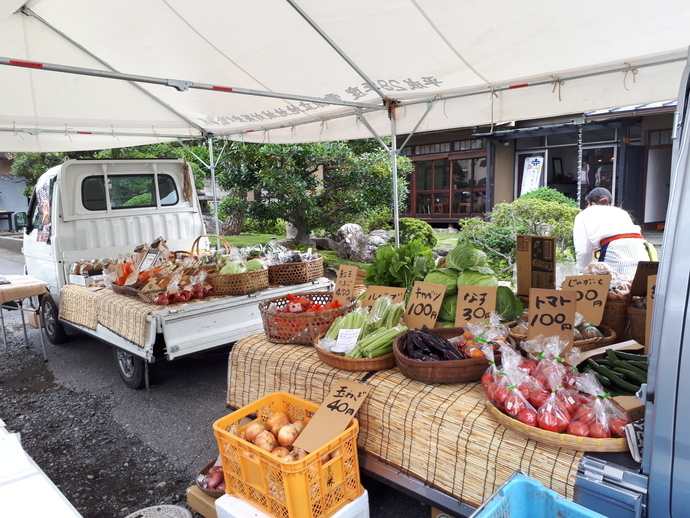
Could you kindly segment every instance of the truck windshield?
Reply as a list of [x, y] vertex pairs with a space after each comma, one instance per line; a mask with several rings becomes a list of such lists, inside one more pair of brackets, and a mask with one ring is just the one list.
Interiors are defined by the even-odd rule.
[[[82, 201], [85, 208], [94, 211], [107, 210], [106, 191], [110, 199], [110, 209], [120, 209], [146, 207], [157, 207], [157, 191], [161, 206], [168, 206], [178, 204], [179, 198], [175, 183], [171, 176], [164, 174], [142, 174], [140, 175], [117, 175], [109, 176], [107, 180], [107, 190], [105, 176], [91, 176], [84, 179], [81, 186]], [[156, 181], [158, 188], [156, 192]]]

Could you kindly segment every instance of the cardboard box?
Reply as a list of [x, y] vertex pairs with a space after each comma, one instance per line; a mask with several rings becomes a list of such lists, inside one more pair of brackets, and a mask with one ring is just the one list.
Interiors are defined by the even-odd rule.
[[187, 502], [190, 507], [205, 518], [217, 518], [218, 516], [216, 510], [216, 499], [206, 494], [196, 485], [196, 484], [186, 489], [187, 497]]
[[635, 396], [614, 396], [612, 399], [628, 416], [631, 422], [637, 421], [645, 417], [645, 406], [643, 402]]
[[82, 286], [89, 287], [95, 284], [95, 283], [104, 279], [104, 275], [93, 275], [83, 274], [79, 275], [71, 274], [69, 276], [69, 282], [72, 284], [77, 284]]
[[[42, 319], [42, 315], [39, 309], [35, 309], [31, 308], [33, 309], [27, 310], [28, 322], [31, 327], [36, 328], [43, 327]], [[38, 324], [40, 320], [40, 325]]]
[[555, 289], [556, 253], [556, 237], [543, 236], [518, 235], [516, 256], [517, 270], [517, 295], [528, 296], [530, 288]]

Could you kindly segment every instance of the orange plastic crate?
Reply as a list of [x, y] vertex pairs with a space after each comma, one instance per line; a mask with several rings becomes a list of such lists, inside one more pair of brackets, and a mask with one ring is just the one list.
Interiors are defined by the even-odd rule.
[[272, 411], [281, 411], [286, 413], [291, 422], [312, 417], [319, 405], [287, 393], [277, 392], [268, 395], [214, 422], [214, 430], [222, 459], [227, 493], [250, 502], [264, 512], [278, 518], [318, 518], [330, 516], [344, 506], [362, 495], [356, 443], [359, 428], [357, 419], [353, 418], [346, 430], [317, 450], [297, 462], [286, 462], [240, 438], [237, 434], [246, 423], [245, 417], [267, 419]]

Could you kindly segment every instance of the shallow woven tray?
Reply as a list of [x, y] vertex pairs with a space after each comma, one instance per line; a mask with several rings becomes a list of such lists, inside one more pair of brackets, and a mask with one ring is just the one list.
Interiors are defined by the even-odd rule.
[[310, 282], [324, 276], [323, 256], [319, 256], [317, 259], [296, 263], [285, 263], [268, 267], [269, 283], [276, 286], [297, 284]]
[[530, 426], [523, 423], [503, 413], [494, 406], [488, 399], [485, 403], [487, 409], [496, 419], [500, 424], [530, 439], [556, 447], [582, 451], [617, 452], [629, 451], [626, 437], [602, 439], [587, 437], [583, 437], [562, 433], [553, 432]]
[[[427, 383], [454, 383], [467, 382], [479, 380], [489, 366], [488, 360], [484, 357], [459, 360], [435, 361], [426, 361], [411, 359], [404, 355], [401, 349], [406, 333], [402, 333], [393, 341], [393, 353], [395, 357], [396, 363], [402, 374], [411, 379]], [[447, 338], [458, 336], [463, 333], [464, 328], [433, 328], [432, 333]], [[497, 354], [497, 361], [501, 356]]]
[[137, 297], [143, 301], [152, 304], [158, 295], [166, 290], [165, 289], [142, 291], [140, 288], [146, 284], [141, 284], [118, 286], [112, 283], [111, 288], [115, 293]]
[[[206, 488], [199, 484], [198, 476], [197, 475], [196, 483], [197, 487], [203, 492], [213, 498], [218, 498], [224, 495], [225, 491], [224, 489]], [[216, 463], [216, 458], [204, 466], [198, 473], [198, 475], [206, 475], [211, 467]]]
[[[290, 301], [289, 297], [276, 297], [259, 303], [259, 307], [267, 340], [274, 343], [284, 343], [304, 345], [314, 345], [320, 336], [329, 329], [337, 317], [348, 313], [356, 307], [356, 300], [338, 308], [314, 312], [290, 313], [278, 313], [268, 312], [272, 304], [279, 310], [285, 310]], [[313, 303], [317, 303], [323, 306], [333, 300], [333, 292], [316, 292], [312, 293], [303, 293], [291, 294], [296, 298], [307, 298]]]
[[351, 372], [360, 371], [374, 371], [394, 368], [397, 364], [393, 353], [386, 354], [378, 357], [370, 358], [350, 358], [334, 354], [324, 350], [321, 347], [315, 346], [317, 355], [322, 362], [332, 367]]
[[215, 295], [242, 295], [265, 289], [269, 287], [268, 272], [267, 268], [253, 271], [234, 274], [210, 274], [207, 278], [213, 288]]
[[[579, 348], [581, 352], [584, 352], [611, 344], [615, 342], [618, 336], [611, 328], [601, 325], [597, 326], [604, 336], [600, 337], [573, 341], [573, 347]], [[518, 334], [511, 331], [510, 330], [509, 335], [518, 345], [523, 341], [528, 340], [527, 335]], [[517, 320], [508, 324], [509, 329], [513, 329], [517, 324]]]

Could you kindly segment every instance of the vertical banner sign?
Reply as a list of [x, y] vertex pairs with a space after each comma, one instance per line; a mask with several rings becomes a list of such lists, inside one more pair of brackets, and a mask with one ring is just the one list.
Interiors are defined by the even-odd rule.
[[655, 294], [657, 278], [657, 275], [651, 275], [647, 277], [647, 286], [646, 309], [645, 341], [644, 348], [644, 354], [648, 354], [649, 350], [650, 336], [652, 321], [652, 317]]
[[576, 311], [583, 315], [585, 321], [597, 326], [601, 323], [611, 280], [611, 275], [581, 275], [577, 276], [566, 276], [562, 285], [562, 290], [571, 290], [577, 292], [577, 298]]
[[354, 292], [357, 276], [359, 270], [356, 266], [340, 265], [337, 276], [335, 289], [334, 290], [334, 298], [342, 305], [348, 304], [356, 298]]
[[333, 384], [331, 390], [308, 423], [295, 441], [293, 446], [304, 449], [308, 452], [314, 451], [330, 441], [346, 429], [357, 411], [370, 391], [372, 387], [352, 380], [340, 379]]
[[392, 303], [399, 303], [403, 301], [406, 290], [406, 288], [396, 287], [369, 286], [366, 291], [362, 303], [362, 307], [371, 307], [379, 297], [386, 296], [390, 298]]
[[460, 285], [458, 288], [457, 305], [455, 323], [455, 327], [463, 327], [469, 323], [485, 322], [489, 320], [490, 313], [495, 311], [497, 287], [477, 286], [468, 286]]
[[523, 171], [521, 190], [520, 195], [523, 195], [540, 187], [544, 157], [540, 156], [534, 156], [525, 159]]
[[516, 254], [517, 270], [517, 294], [528, 297], [530, 288], [547, 289], [555, 289], [556, 253], [556, 238], [547, 236], [518, 235], [516, 244], [517, 250]]
[[573, 330], [576, 305], [577, 292], [573, 291], [540, 289], [532, 288], [529, 295], [529, 316], [528, 339], [532, 339], [541, 334], [546, 337], [557, 336], [572, 345], [573, 339]]
[[403, 318], [405, 325], [410, 329], [419, 329], [426, 325], [430, 328], [434, 327], [446, 290], [446, 285], [416, 281], [414, 284]]

